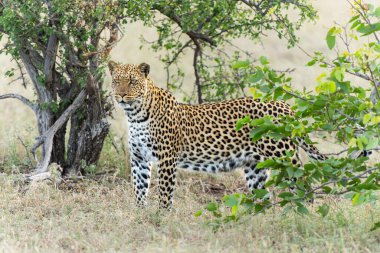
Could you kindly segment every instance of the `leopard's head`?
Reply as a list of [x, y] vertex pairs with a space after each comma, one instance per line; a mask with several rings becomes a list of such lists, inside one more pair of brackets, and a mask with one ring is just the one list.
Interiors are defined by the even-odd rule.
[[119, 64], [111, 60], [108, 64], [109, 69], [112, 76], [112, 87], [113, 95], [115, 99], [120, 106], [124, 108], [130, 105], [135, 101], [142, 100], [147, 90], [148, 80], [148, 76], [150, 67], [147, 63], [142, 63], [138, 65], [128, 64]]

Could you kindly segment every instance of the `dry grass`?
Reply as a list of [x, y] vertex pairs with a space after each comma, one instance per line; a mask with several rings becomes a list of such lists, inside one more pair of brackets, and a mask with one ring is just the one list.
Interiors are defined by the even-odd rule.
[[171, 212], [163, 215], [157, 214], [157, 194], [154, 181], [149, 207], [141, 210], [135, 207], [131, 193], [131, 186], [124, 179], [108, 177], [100, 181], [88, 180], [58, 189], [51, 185], [40, 183], [29, 187], [28, 191], [20, 191], [13, 176], [0, 176], [0, 252], [377, 252], [380, 247], [380, 231], [368, 232], [380, 215], [380, 206], [369, 204], [353, 208], [348, 202], [341, 200], [327, 200], [332, 206], [333, 210], [325, 219], [316, 215], [302, 216], [293, 214], [283, 217], [279, 209], [274, 210], [265, 215], [247, 217], [231, 227], [226, 227], [215, 234], [204, 222], [204, 218], [196, 218], [193, 214], [204, 206], [204, 203], [216, 197], [204, 190], [207, 186], [202, 187], [199, 180], [207, 181], [215, 185], [221, 185], [228, 191], [235, 191], [237, 186], [244, 184], [240, 176], [236, 175], [209, 176], [194, 174], [190, 177], [184, 173], [180, 177], [175, 199], [175, 209]]

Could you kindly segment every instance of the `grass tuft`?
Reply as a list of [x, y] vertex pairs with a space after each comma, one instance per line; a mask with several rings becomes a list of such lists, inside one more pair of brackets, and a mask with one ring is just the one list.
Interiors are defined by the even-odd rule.
[[[215, 252], [376, 252], [380, 245], [380, 230], [369, 231], [380, 215], [380, 206], [376, 203], [352, 207], [348, 200], [334, 199], [324, 199], [333, 207], [325, 218], [313, 214], [305, 216], [294, 214], [283, 216], [280, 208], [270, 210], [267, 214], [244, 218], [232, 225], [227, 225], [215, 233], [203, 217], [194, 217], [194, 213], [204, 207], [204, 203], [217, 198], [222, 194], [208, 190], [216, 185], [224, 192], [239, 191], [235, 188], [243, 182], [237, 173], [215, 176], [207, 176], [195, 173], [181, 173], [176, 193], [174, 210], [169, 213], [162, 214], [158, 213], [157, 180], [153, 180], [150, 203], [146, 208], [138, 209], [134, 204], [130, 183], [125, 179], [106, 176], [81, 181], [67, 187], [63, 184], [58, 188], [46, 183], [38, 183], [28, 187], [27, 191], [21, 191], [15, 182], [17, 178], [13, 175], [0, 175], [0, 252]], [[210, 182], [209, 185], [200, 185], [200, 181]], [[317, 203], [310, 208], [315, 208], [322, 203]]]

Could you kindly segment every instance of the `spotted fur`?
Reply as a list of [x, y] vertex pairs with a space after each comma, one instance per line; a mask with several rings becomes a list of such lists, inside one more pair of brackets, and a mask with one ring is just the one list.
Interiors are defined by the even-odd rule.
[[[112, 77], [112, 87], [115, 100], [124, 109], [128, 122], [130, 159], [135, 196], [139, 205], [145, 204], [150, 182], [152, 166], [157, 164], [159, 180], [160, 208], [171, 208], [175, 185], [177, 168], [215, 173], [226, 172], [242, 167], [244, 171], [247, 184], [250, 190], [263, 188], [269, 176], [269, 169], [256, 169], [257, 163], [266, 159], [285, 155], [286, 151], [294, 151], [292, 162], [295, 166], [300, 165], [296, 144], [287, 138], [277, 141], [265, 138], [255, 142], [251, 141], [248, 127], [243, 127], [241, 131], [235, 131], [237, 120], [248, 115], [252, 118], [259, 118], [269, 114], [275, 117], [294, 114], [286, 103], [278, 101], [267, 103], [248, 97], [217, 103], [194, 105], [180, 103], [167, 91], [157, 87], [149, 77], [149, 65], [144, 63], [139, 65], [125, 64], [118, 64], [111, 61], [109, 67]], [[318, 159], [325, 159], [315, 147], [299, 140], [299, 145], [308, 152], [311, 157]]]

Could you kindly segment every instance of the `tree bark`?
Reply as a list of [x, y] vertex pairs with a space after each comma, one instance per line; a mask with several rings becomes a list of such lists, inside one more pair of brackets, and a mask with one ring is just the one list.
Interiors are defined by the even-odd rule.
[[[92, 76], [90, 75], [87, 82], [87, 89], [88, 97], [84, 105], [80, 108], [76, 114], [72, 116], [70, 133], [68, 145], [68, 161], [69, 167], [64, 168], [64, 174], [80, 172], [85, 173], [85, 167], [98, 161], [101, 153], [104, 141], [109, 131], [109, 127], [110, 125], [103, 110], [104, 101], [102, 101], [99, 90], [99, 85], [94, 80]], [[80, 116], [85, 113], [86, 117]]]

